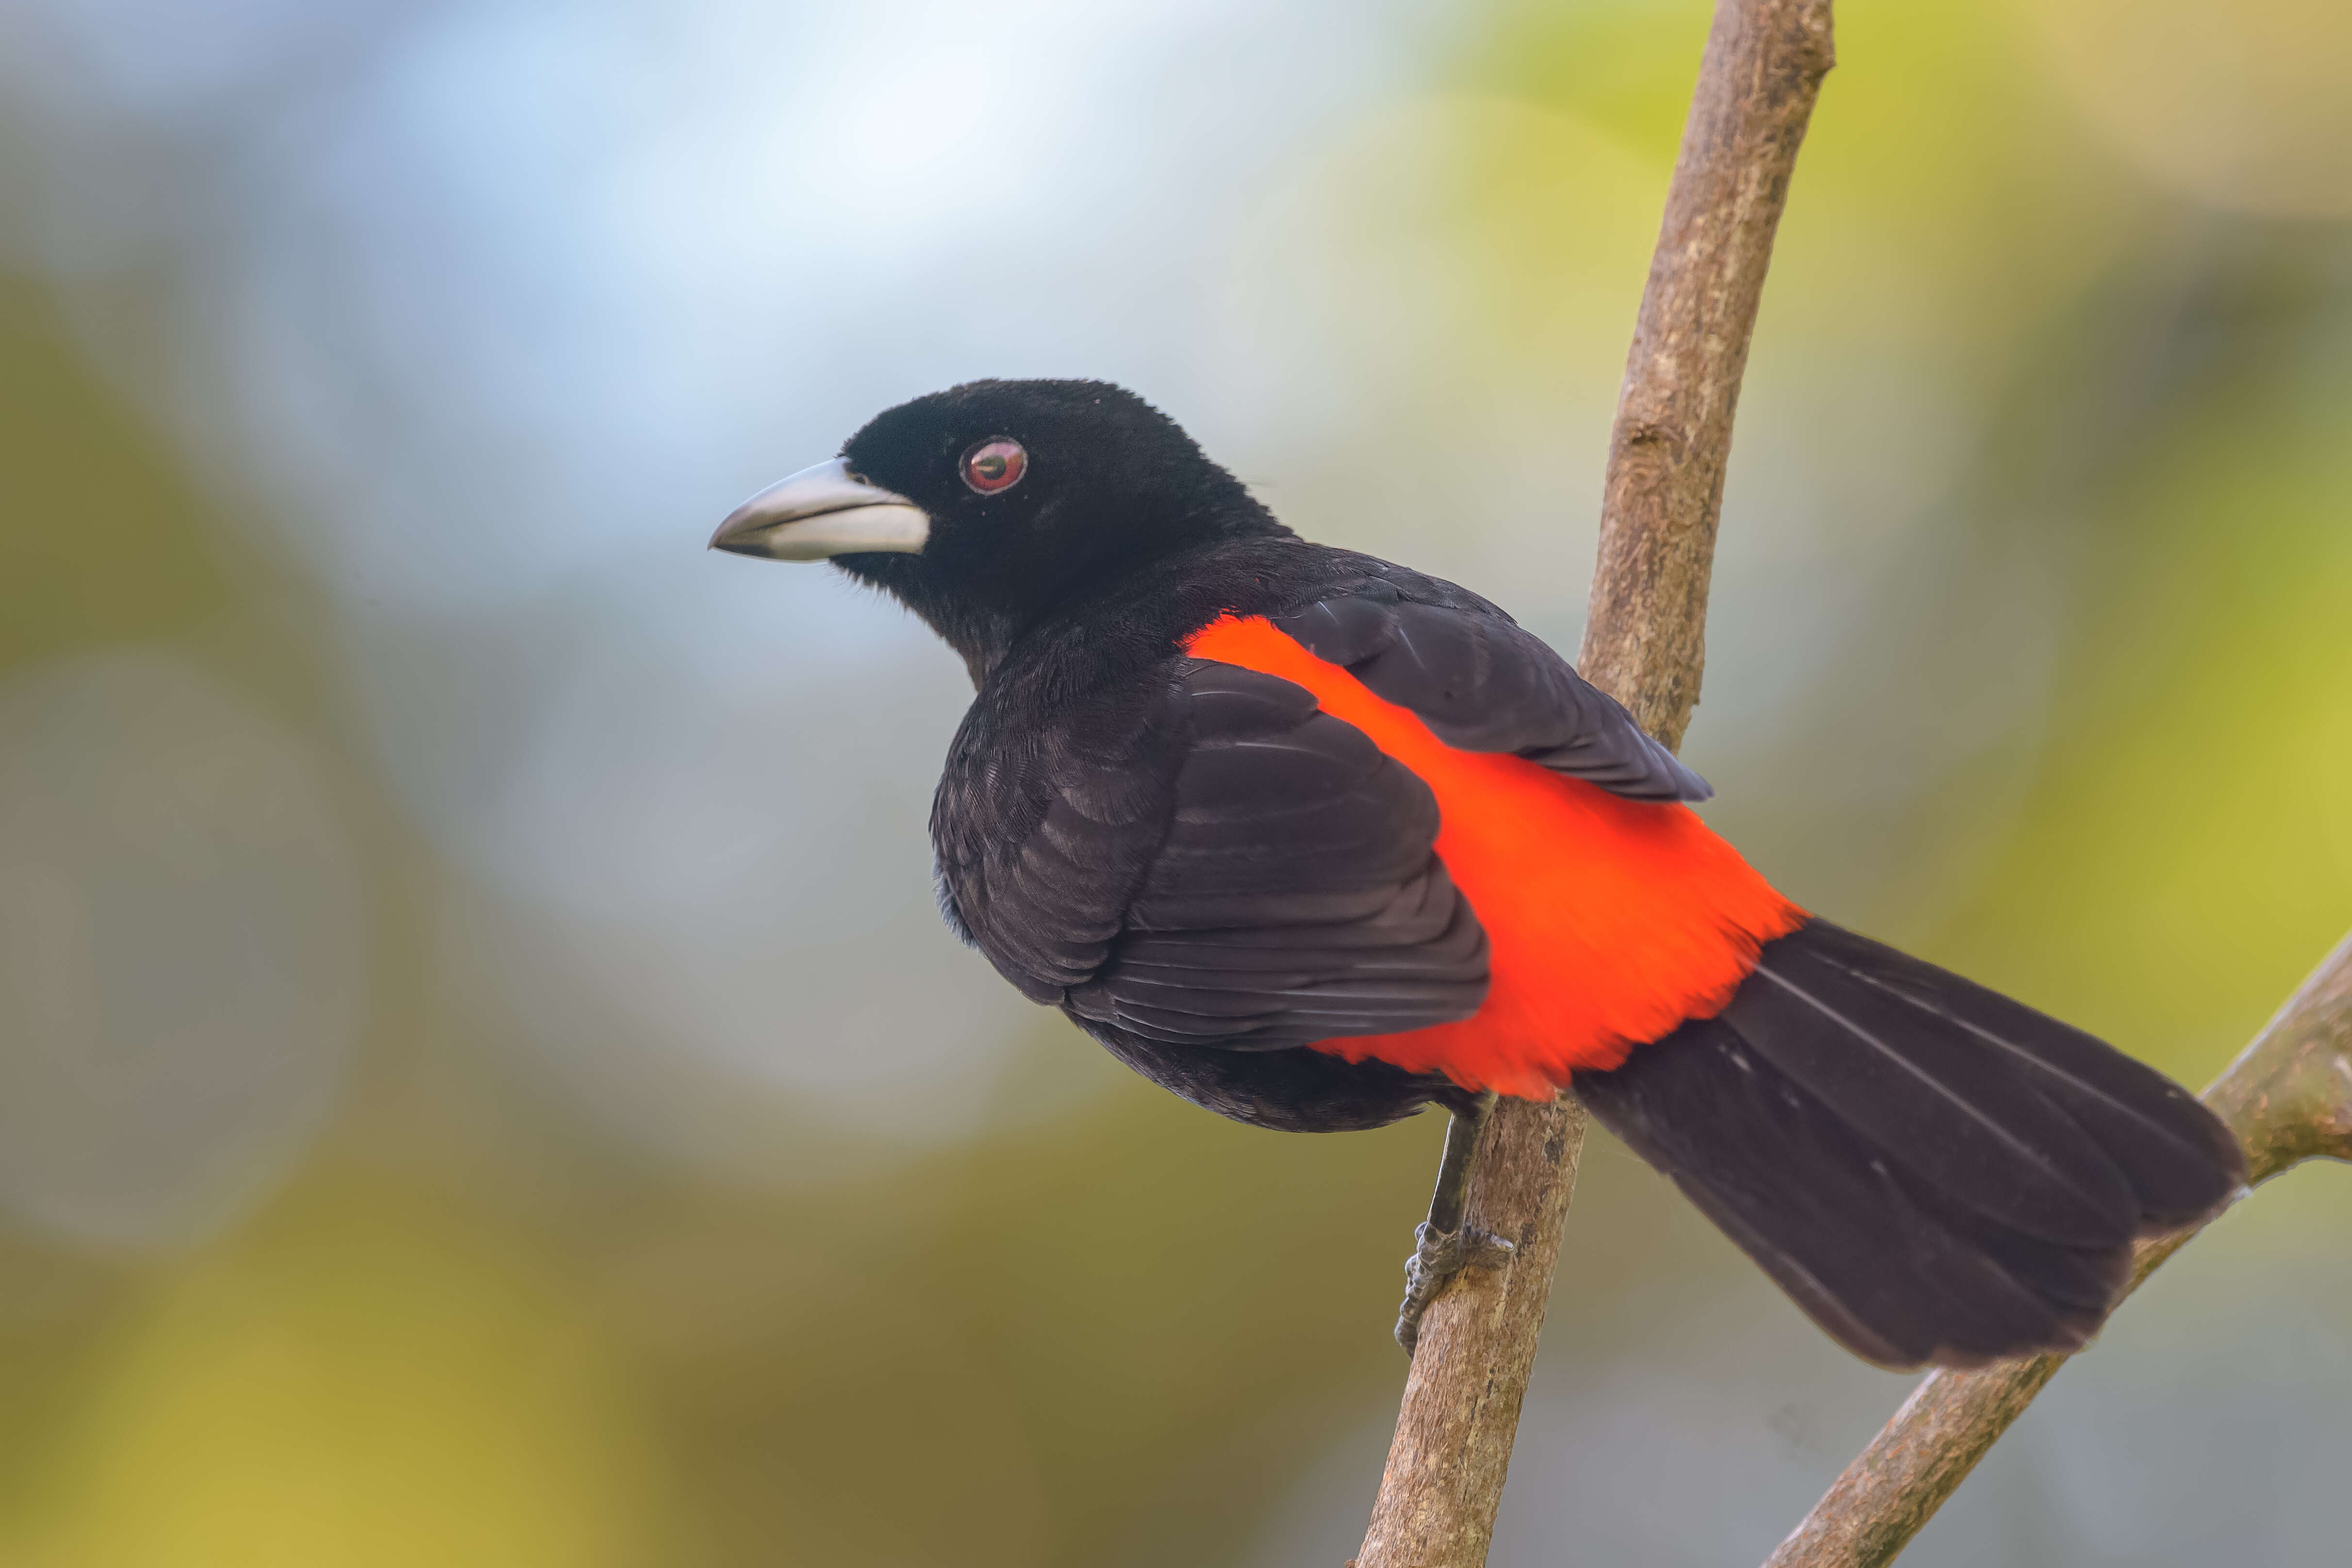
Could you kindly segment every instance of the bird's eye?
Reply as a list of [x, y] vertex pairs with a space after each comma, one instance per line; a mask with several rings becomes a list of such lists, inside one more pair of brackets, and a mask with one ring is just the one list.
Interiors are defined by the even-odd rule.
[[992, 495], [1004, 491], [1018, 482], [1026, 471], [1027, 456], [1024, 448], [1017, 442], [1003, 436], [979, 443], [965, 453], [961, 462], [961, 474], [966, 484], [978, 494]]

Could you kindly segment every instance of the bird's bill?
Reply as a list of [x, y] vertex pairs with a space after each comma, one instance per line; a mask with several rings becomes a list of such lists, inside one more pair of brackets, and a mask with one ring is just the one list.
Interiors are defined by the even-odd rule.
[[926, 512], [905, 497], [865, 482], [850, 473], [844, 459], [836, 458], [793, 474], [757, 493], [729, 515], [711, 538], [709, 547], [744, 555], [787, 560], [818, 560], [842, 555], [870, 552], [919, 553], [927, 544], [929, 524]]

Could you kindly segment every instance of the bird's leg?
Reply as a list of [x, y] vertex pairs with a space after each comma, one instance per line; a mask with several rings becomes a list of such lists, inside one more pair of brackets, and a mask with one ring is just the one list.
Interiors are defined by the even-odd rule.
[[1410, 1357], [1414, 1353], [1423, 1315], [1447, 1281], [1465, 1268], [1500, 1269], [1511, 1259], [1513, 1242], [1465, 1223], [1469, 1170], [1477, 1135], [1494, 1107], [1495, 1094], [1482, 1094], [1473, 1113], [1453, 1114], [1427, 1220], [1417, 1228], [1415, 1250], [1406, 1262], [1406, 1291], [1394, 1330], [1395, 1338]]

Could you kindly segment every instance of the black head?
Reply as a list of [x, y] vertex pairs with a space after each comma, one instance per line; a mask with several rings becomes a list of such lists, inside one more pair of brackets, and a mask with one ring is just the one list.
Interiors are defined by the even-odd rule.
[[730, 517], [712, 541], [718, 548], [782, 559], [824, 559], [904, 601], [982, 674], [1030, 626], [1143, 570], [1177, 570], [1184, 554], [1227, 540], [1286, 532], [1229, 473], [1209, 459], [1175, 423], [1134, 394], [1108, 383], [1086, 381], [981, 381], [917, 399], [878, 414], [845, 444], [841, 457], [772, 486]]

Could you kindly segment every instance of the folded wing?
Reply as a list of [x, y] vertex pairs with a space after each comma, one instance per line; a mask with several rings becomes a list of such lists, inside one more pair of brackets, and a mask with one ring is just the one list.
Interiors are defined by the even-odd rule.
[[1377, 581], [1356, 591], [1330, 596], [1272, 622], [1318, 656], [1346, 668], [1377, 696], [1414, 712], [1442, 741], [1465, 751], [1513, 753], [1630, 799], [1651, 800], [1704, 800], [1713, 794], [1707, 783], [1639, 727], [1620, 704], [1585, 681], [1549, 645], [1493, 609], [1470, 609], [1407, 600]]
[[1470, 1017], [1483, 1001], [1488, 982], [1486, 936], [1433, 852], [1439, 810], [1427, 787], [1294, 684], [1233, 665], [1182, 659], [1142, 702], [1081, 715], [1024, 750], [960, 743], [934, 811], [944, 896], [969, 936], [1025, 994], [1155, 1044], [1275, 1051], [1338, 1037], [1405, 1030]]

